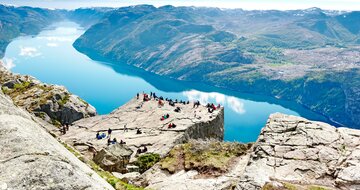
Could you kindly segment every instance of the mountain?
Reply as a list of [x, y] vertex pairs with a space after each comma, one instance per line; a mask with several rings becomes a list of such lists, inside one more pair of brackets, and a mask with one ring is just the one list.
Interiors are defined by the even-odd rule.
[[222, 10], [217, 8], [176, 7], [168, 6], [156, 8], [149, 5], [141, 5], [129, 7], [120, 8], [107, 13], [98, 23], [93, 25], [73, 44], [80, 51], [96, 59], [106, 59], [119, 64], [129, 64], [147, 71], [179, 80], [195, 81], [233, 90], [266, 95], [297, 102], [342, 124], [353, 127], [360, 128], [360, 100], [360, 73], [359, 42], [360, 37], [358, 23], [360, 19], [359, 12], [348, 12], [326, 11], [316, 8], [303, 10], [281, 11], [272, 10], [262, 11], [247, 11], [239, 9]]
[[106, 13], [114, 9], [112, 8], [105, 8], [99, 7], [96, 7], [92, 8], [80, 8], [73, 10], [65, 11], [64, 9], [63, 12], [64, 16], [68, 19], [76, 22], [82, 26], [86, 28], [87, 28], [96, 23], [103, 17], [104, 17]]
[[46, 9], [35, 8], [29, 7], [16, 7], [6, 6], [0, 5], [0, 58], [4, 56], [5, 49], [11, 40], [21, 35], [34, 35], [38, 33], [45, 27], [49, 25], [53, 22], [62, 18], [59, 12]]

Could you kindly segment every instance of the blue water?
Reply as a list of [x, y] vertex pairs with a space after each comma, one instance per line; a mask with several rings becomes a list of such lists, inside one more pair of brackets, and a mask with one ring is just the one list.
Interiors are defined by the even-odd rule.
[[300, 115], [313, 120], [318, 120], [327, 121], [325, 118], [302, 107], [296, 104], [280, 101], [272, 98], [239, 93], [199, 84], [180, 82], [160, 77], [120, 63], [116, 65], [110, 63], [95, 61], [80, 53], [71, 45], [85, 30], [72, 22], [61, 22], [41, 32], [39, 35], [31, 37], [27, 36], [17, 38], [7, 46], [5, 57], [2, 59], [6, 66], [16, 73], [31, 75], [44, 82], [66, 86], [65, 87], [71, 92], [78, 95], [96, 108], [99, 114], [105, 114], [109, 113], [116, 108], [124, 104], [129, 100], [134, 97], [137, 92], [156, 92], [156, 94], [174, 99], [189, 100], [199, 100], [204, 103], [207, 102], [215, 102], [224, 105], [225, 109], [225, 140], [230, 141], [251, 142], [256, 140], [269, 115], [274, 112], [278, 112], [295, 115]]

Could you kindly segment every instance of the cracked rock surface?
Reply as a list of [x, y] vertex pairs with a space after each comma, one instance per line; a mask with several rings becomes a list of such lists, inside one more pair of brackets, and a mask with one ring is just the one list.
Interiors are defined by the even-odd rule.
[[270, 116], [257, 141], [254, 145], [248, 163], [236, 189], [260, 189], [266, 182], [275, 181], [287, 181], [304, 184], [318, 184], [327, 186], [331, 188], [348, 189], [360, 189], [360, 130], [345, 128], [336, 128], [325, 123], [310, 121], [300, 117], [292, 116], [277, 113]]
[[[165, 102], [165, 106], [159, 107], [157, 100], [152, 100], [144, 102], [142, 98], [138, 99], [134, 98], [126, 104], [107, 115], [91, 117], [80, 120], [76, 122], [65, 135], [59, 137], [76, 148], [86, 155], [86, 151], [91, 147], [98, 151], [107, 146], [107, 138], [99, 140], [95, 139], [97, 131], [104, 132], [107, 136], [107, 130], [111, 127], [112, 131], [111, 139], [116, 138], [118, 142], [122, 139], [135, 153], [140, 146], [146, 145], [148, 152], [159, 153], [162, 157], [169, 152], [174, 145], [186, 142], [190, 139], [213, 139], [222, 140], [224, 133], [224, 112], [223, 108], [217, 109], [213, 113], [209, 113], [206, 107], [202, 105], [195, 109], [191, 103], [184, 105], [179, 103], [174, 107]], [[170, 114], [169, 118], [162, 121], [159, 119], [166, 114]], [[168, 128], [169, 123], [177, 124], [176, 128]], [[178, 113], [173, 110], [177, 107], [180, 107], [182, 112]], [[142, 132], [142, 134], [136, 134], [138, 127]], [[127, 130], [123, 129], [125, 125]]]
[[113, 189], [110, 185], [87, 166], [79, 160], [41, 127], [31, 115], [25, 111], [13, 105], [12, 101], [0, 92], [0, 184], [0, 189], [12, 189], [16, 190], [29, 189], [75, 189], [97, 189], [101, 190], [106, 189]]

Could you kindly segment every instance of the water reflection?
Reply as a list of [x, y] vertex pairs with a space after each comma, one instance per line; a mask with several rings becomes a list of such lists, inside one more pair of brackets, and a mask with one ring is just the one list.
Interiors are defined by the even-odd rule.
[[191, 101], [199, 100], [201, 104], [206, 104], [209, 102], [215, 102], [216, 104], [220, 104], [226, 107], [228, 107], [233, 111], [239, 114], [244, 114], [245, 112], [244, 104], [241, 99], [231, 96], [227, 96], [223, 94], [215, 92], [203, 92], [195, 90], [191, 90], [189, 91], [185, 91], [181, 93]]

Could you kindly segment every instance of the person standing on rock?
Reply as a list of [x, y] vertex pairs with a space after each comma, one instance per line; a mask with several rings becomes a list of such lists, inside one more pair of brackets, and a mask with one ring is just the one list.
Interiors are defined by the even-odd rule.
[[110, 127], [108, 130], [108, 138], [112, 137], [111, 136], [112, 130]]
[[139, 99], [139, 93], [137, 93], [137, 99]]
[[67, 122], [65, 123], [66, 131], [69, 131], [69, 123]]

